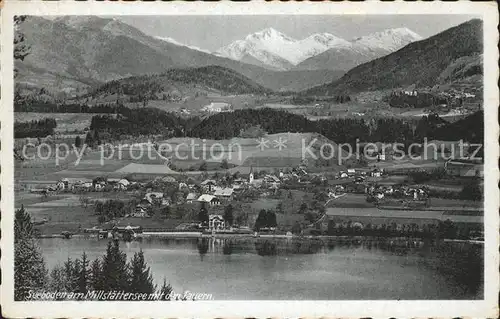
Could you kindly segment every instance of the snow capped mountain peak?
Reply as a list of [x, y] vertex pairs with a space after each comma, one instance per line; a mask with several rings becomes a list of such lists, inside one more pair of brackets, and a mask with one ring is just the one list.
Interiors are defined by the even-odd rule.
[[352, 41], [357, 47], [364, 47], [370, 49], [375, 49], [393, 51], [397, 50], [410, 43], [416, 41], [423, 39], [421, 36], [407, 28], [403, 27], [404, 28], [399, 28], [389, 29], [373, 33], [369, 35], [357, 38]]
[[288, 69], [311, 57], [315, 56], [328, 50], [333, 49], [337, 52], [344, 52], [351, 51], [355, 54], [361, 54], [366, 55], [371, 52], [391, 52], [397, 50], [411, 42], [422, 39], [420, 36], [407, 28], [398, 28], [390, 29], [378, 32], [352, 40], [351, 42], [329, 33], [319, 33], [313, 34], [301, 40], [296, 40], [273, 28], [267, 28], [248, 35], [242, 40], [237, 40], [226, 46], [219, 49], [214, 54], [236, 60], [249, 59], [247, 58], [255, 59], [275, 69]]
[[421, 36], [409, 29], [405, 27], [401, 27], [403, 28], [399, 28], [389, 29], [388, 31], [396, 34], [412, 36], [415, 38], [422, 38]]
[[304, 41], [308, 40], [308, 39], [312, 40], [329, 48], [336, 46], [343, 46], [348, 47], [352, 44], [351, 43], [330, 33], [316, 33], [303, 40]]
[[[351, 44], [345, 40], [328, 33], [322, 33], [314, 34], [302, 40], [296, 40], [273, 28], [267, 28], [246, 36], [244, 40], [238, 40], [218, 50], [216, 54], [236, 60], [240, 60], [246, 56], [252, 57], [274, 68], [282, 69], [291, 67], [310, 57], [325, 51], [334, 46], [339, 46], [346, 47]], [[281, 65], [275, 65], [276, 61]]]
[[247, 36], [245, 40], [253, 40], [255, 39], [262, 40], [279, 39], [285, 41], [291, 42], [295, 42], [296, 40], [291, 38], [275, 29], [270, 27], [254, 33]]

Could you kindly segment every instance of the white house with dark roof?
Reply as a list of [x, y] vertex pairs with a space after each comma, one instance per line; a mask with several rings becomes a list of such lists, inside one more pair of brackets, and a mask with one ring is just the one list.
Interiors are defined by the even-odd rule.
[[208, 194], [204, 194], [197, 198], [198, 203], [199, 202], [206, 203], [212, 206], [219, 205], [220, 205], [220, 200], [215, 196]]
[[222, 200], [229, 201], [231, 201], [233, 198], [234, 189], [232, 188], [216, 188], [214, 192], [214, 195]]

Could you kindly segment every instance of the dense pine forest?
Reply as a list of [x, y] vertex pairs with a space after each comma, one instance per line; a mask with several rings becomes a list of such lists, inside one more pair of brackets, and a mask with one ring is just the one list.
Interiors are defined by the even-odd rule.
[[49, 113], [113, 113], [117, 112], [117, 109], [123, 106], [111, 103], [92, 106], [90, 106], [84, 103], [71, 103], [65, 104], [57, 103], [53, 101], [46, 101], [35, 99], [22, 99], [24, 100], [14, 101], [14, 112], [26, 112]]
[[163, 111], [153, 108], [133, 109], [119, 108], [117, 118], [104, 115], [97, 115], [92, 118], [91, 130], [101, 131], [109, 134], [111, 139], [118, 139], [128, 135], [132, 136], [143, 135], [162, 135], [166, 137], [193, 137], [211, 139], [226, 139], [241, 136], [243, 132], [253, 128], [258, 127], [269, 134], [289, 132], [304, 133], [312, 132], [321, 134], [337, 143], [347, 143], [354, 145], [357, 139], [368, 142], [398, 142], [403, 143], [422, 142], [423, 138], [443, 140], [456, 140], [461, 139], [471, 142], [480, 142], [484, 139], [483, 120], [483, 112], [481, 111], [455, 123], [448, 123], [436, 115], [423, 117], [416, 123], [408, 120], [393, 118], [373, 118], [368, 120], [349, 118], [335, 118], [312, 121], [303, 116], [284, 111], [267, 108], [259, 109], [244, 109], [216, 114], [202, 120], [197, 117], [184, 119]]
[[28, 122], [16, 122], [14, 125], [14, 138], [26, 138], [45, 137], [54, 134], [54, 130], [57, 125], [56, 120], [51, 118], [47, 118], [39, 120], [35, 120]]
[[90, 128], [93, 131], [101, 132], [106, 134], [100, 134], [101, 138], [108, 136], [107, 140], [114, 140], [124, 138], [128, 136], [136, 136], [161, 135], [165, 137], [183, 136], [187, 122], [179, 117], [155, 108], [134, 109], [123, 107], [116, 108], [117, 116], [100, 115], [96, 115], [92, 117]]

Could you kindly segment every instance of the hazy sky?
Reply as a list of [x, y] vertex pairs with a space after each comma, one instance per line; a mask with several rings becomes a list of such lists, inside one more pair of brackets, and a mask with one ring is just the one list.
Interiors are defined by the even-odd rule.
[[476, 17], [467, 15], [338, 15], [320, 16], [316, 15], [232, 16], [220, 16], [208, 15], [206, 16], [122, 16], [118, 18], [123, 21], [138, 28], [147, 34], [155, 36], [171, 37], [183, 43], [196, 46], [213, 51], [238, 39], [242, 39], [249, 34], [266, 28], [271, 27], [293, 38], [301, 39], [318, 32], [328, 32], [347, 40], [389, 28], [406, 27], [424, 37], [428, 37], [456, 25]]

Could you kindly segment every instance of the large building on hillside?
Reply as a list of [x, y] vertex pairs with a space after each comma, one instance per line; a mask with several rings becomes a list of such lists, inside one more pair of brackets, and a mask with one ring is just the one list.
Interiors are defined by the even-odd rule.
[[208, 105], [204, 106], [201, 110], [203, 112], [210, 113], [214, 113], [227, 112], [232, 111], [232, 105], [228, 103], [222, 102], [212, 102]]

